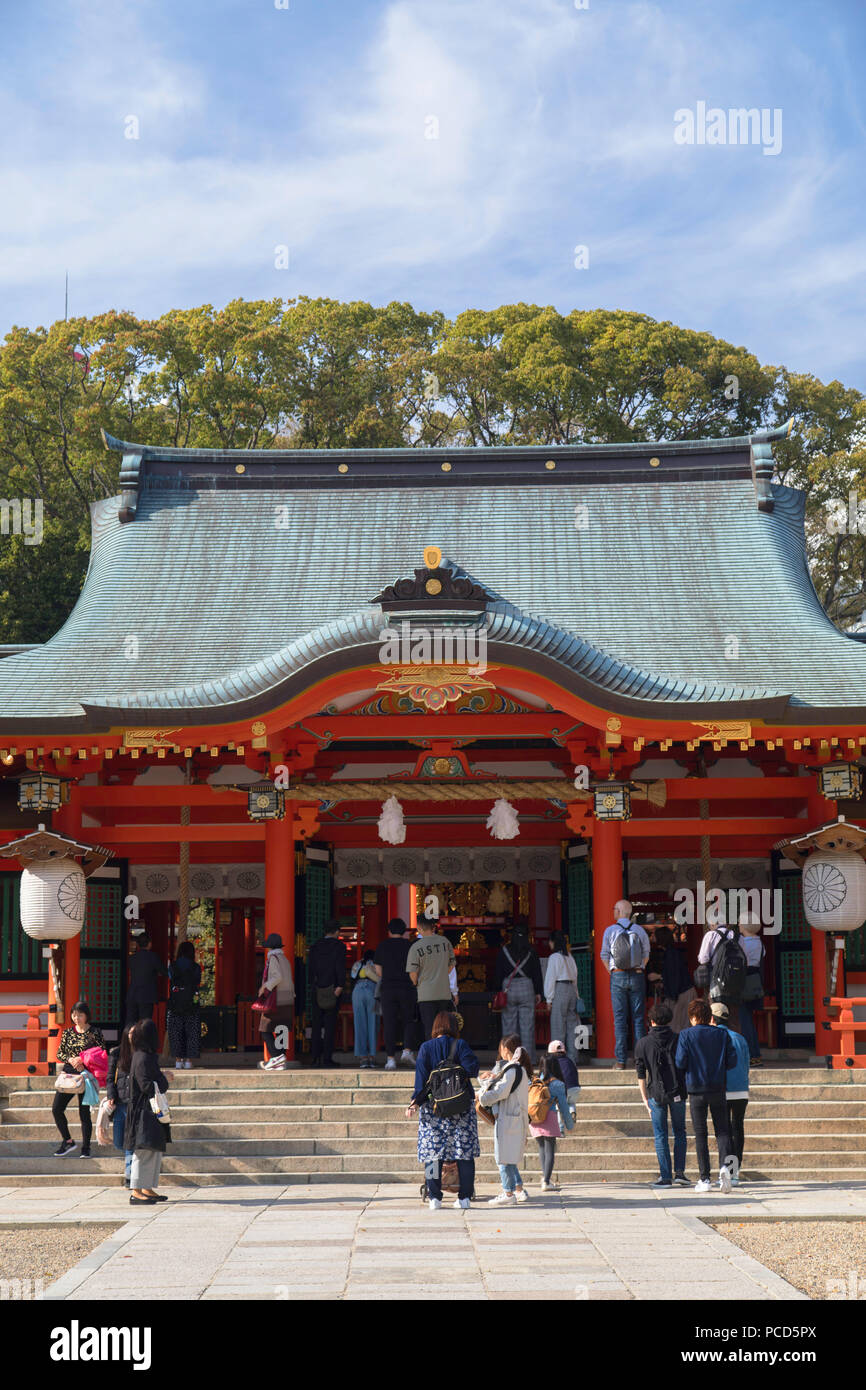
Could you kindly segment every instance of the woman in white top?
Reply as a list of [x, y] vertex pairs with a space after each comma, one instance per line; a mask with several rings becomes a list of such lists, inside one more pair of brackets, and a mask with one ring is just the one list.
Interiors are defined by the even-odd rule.
[[577, 966], [569, 951], [569, 944], [565, 933], [560, 931], [553, 934], [551, 941], [552, 953], [547, 960], [544, 981], [545, 997], [551, 1011], [550, 1024], [550, 1037], [564, 1040], [567, 1054], [573, 1063], [577, 1064], [577, 1053], [575, 1045], [575, 1029], [577, 1022]]
[[265, 971], [259, 992], [260, 996], [272, 990], [276, 990], [276, 1002], [273, 1008], [260, 1016], [260, 1030], [270, 1055], [269, 1060], [259, 1062], [259, 1069], [280, 1070], [285, 1068], [285, 1042], [293, 1025], [295, 992], [290, 964], [282, 949], [282, 938], [276, 933], [271, 933], [263, 943], [268, 953]]
[[529, 1131], [528, 1103], [532, 1068], [528, 1054], [515, 1033], [502, 1039], [499, 1049], [501, 1068], [481, 1077], [482, 1085], [477, 1098], [482, 1105], [493, 1109], [495, 1116], [494, 1143], [495, 1158], [499, 1167], [502, 1189], [499, 1195], [489, 1201], [490, 1205], [512, 1205], [516, 1202], [525, 1202], [528, 1198], [519, 1169], [523, 1159]]

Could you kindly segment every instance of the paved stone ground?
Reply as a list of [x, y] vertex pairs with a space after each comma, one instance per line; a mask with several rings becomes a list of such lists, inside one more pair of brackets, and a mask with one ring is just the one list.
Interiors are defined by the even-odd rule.
[[136, 1298], [170, 1300], [463, 1298], [489, 1300], [559, 1297], [582, 1299], [797, 1300], [807, 1296], [708, 1226], [705, 1219], [830, 1218], [866, 1216], [866, 1185], [775, 1184], [744, 1186], [730, 1196], [714, 1195], [699, 1199], [688, 1189], [657, 1192], [636, 1186], [580, 1185], [543, 1197], [536, 1192], [525, 1206], [504, 1209], [478, 1204], [470, 1211], [427, 1211], [407, 1185], [383, 1185], [370, 1192], [355, 1184], [244, 1186], [167, 1189], [169, 1200], [156, 1208], [131, 1209], [124, 1189], [99, 1187], [67, 1189], [0, 1188], [0, 1237], [3, 1223], [124, 1221], [118, 1230], [46, 1290], [44, 1297], [59, 1300]]

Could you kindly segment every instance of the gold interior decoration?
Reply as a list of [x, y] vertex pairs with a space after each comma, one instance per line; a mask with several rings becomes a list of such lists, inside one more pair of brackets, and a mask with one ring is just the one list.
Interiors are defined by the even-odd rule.
[[545, 463], [545, 468], [550, 471], [555, 470], [556, 464], [554, 460], [547, 460]]
[[344, 463], [338, 464], [338, 472], [345, 475], [348, 471], [348, 465]]
[[436, 569], [440, 566], [442, 559], [442, 552], [441, 548], [435, 545], [431, 545], [424, 548], [423, 557], [424, 566], [431, 570]]
[[434, 760], [433, 766], [433, 770], [436, 775], [445, 776], [449, 774], [451, 770], [451, 762], [449, 758], [443, 757], [439, 757]]
[[651, 467], [656, 467], [660, 466], [660, 459], [657, 457], [652, 457], [649, 462]]
[[264, 735], [266, 731], [266, 724], [262, 721], [254, 721], [251, 726], [251, 731], [253, 735], [258, 737]]
[[446, 461], [441, 464], [441, 471], [446, 472], [450, 472], [452, 468], [451, 462]]
[[246, 470], [244, 464], [238, 464], [234, 467], [237, 474], [244, 474]]
[[529, 883], [518, 884], [518, 911], [520, 915], [528, 916], [530, 908], [530, 904]]
[[425, 584], [425, 590], [429, 595], [436, 595], [442, 592], [442, 583], [436, 578], [429, 578]]
[[612, 716], [607, 719], [606, 724], [607, 730], [613, 732], [619, 731], [622, 727], [622, 722], [619, 718]]

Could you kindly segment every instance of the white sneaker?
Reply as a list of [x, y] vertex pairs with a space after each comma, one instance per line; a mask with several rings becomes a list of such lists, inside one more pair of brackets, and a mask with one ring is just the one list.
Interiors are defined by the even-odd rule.
[[429, 1199], [429, 1210], [433, 1211], [441, 1209], [442, 1205], [441, 1200], [433, 1198], [435, 1199]]
[[719, 1172], [719, 1177], [718, 1186], [723, 1193], [730, 1193], [732, 1190], [732, 1179], [730, 1169], [723, 1164]]
[[281, 1056], [270, 1058], [265, 1067], [265, 1070], [272, 1071], [285, 1069], [285, 1058]]
[[497, 1206], [513, 1205], [515, 1202], [515, 1197], [513, 1193], [503, 1191], [495, 1197], [488, 1200], [488, 1205]]
[[529, 1195], [524, 1188], [515, 1192], [514, 1197], [515, 1201], [519, 1203], [526, 1203], [529, 1199]]
[[733, 1182], [737, 1183], [739, 1172], [739, 1160], [736, 1155], [730, 1154], [725, 1161], [725, 1166], [729, 1171]]
[[404, 1048], [401, 1055], [401, 1062], [407, 1063], [415, 1066], [417, 1061], [416, 1056], [412, 1051]]
[[469, 1198], [457, 1198], [453, 1204], [453, 1208], [465, 1210], [470, 1209], [471, 1203]]
[[551, 1190], [551, 1184], [544, 1180], [542, 1180], [540, 1186], [540, 1191], [545, 1192]]
[[384, 1071], [397, 1071], [397, 1064], [395, 1058], [389, 1057], [384, 1067]]
[[712, 1189], [709, 1180], [699, 1180], [695, 1185], [695, 1192], [699, 1194], [703, 1194], [707, 1193]]

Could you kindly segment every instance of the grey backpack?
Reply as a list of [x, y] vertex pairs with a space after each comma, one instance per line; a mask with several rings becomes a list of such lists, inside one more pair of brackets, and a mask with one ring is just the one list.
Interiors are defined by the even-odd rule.
[[622, 927], [613, 940], [611, 953], [613, 965], [617, 970], [628, 971], [636, 969], [641, 966], [643, 958], [643, 945], [633, 922], [627, 927]]

